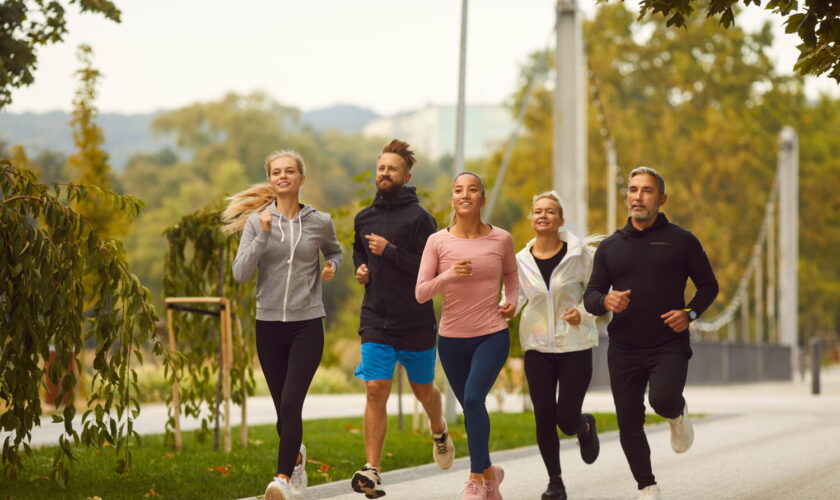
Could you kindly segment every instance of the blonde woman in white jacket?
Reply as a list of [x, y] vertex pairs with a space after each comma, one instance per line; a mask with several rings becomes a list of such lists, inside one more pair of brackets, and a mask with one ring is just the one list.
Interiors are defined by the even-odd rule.
[[520, 284], [517, 311], [521, 311], [519, 334], [524, 353], [524, 364], [535, 415], [538, 446], [549, 476], [548, 486], [541, 500], [563, 500], [567, 498], [561, 474], [557, 428], [567, 435], [577, 435], [583, 460], [587, 463], [594, 462], [600, 450], [594, 415], [581, 413], [583, 400], [592, 376], [592, 349], [599, 342], [594, 316], [584, 310], [582, 299], [591, 271], [594, 249], [568, 231], [560, 230], [564, 223], [562, 202], [554, 191], [534, 195], [531, 216], [535, 237], [516, 255]]

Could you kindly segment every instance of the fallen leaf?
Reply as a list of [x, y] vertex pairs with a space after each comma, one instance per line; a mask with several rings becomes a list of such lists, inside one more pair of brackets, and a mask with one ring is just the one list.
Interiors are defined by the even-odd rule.
[[230, 476], [231, 471], [230, 466], [223, 465], [221, 466], [216, 466], [212, 468], [209, 469], [205, 469], [205, 471], [210, 472], [215, 472], [221, 475], [226, 477]]
[[324, 473], [328, 471], [332, 468], [331, 466], [323, 462], [310, 458], [308, 458], [306, 462], [318, 465], [319, 465], [319, 470]]

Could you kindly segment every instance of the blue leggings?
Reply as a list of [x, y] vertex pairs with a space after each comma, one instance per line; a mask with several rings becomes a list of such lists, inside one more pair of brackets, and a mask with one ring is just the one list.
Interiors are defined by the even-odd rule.
[[472, 473], [482, 473], [491, 466], [489, 451], [490, 423], [484, 400], [492, 387], [508, 356], [510, 345], [509, 330], [505, 329], [495, 333], [468, 338], [439, 337], [438, 350], [441, 363], [450, 385], [464, 411], [465, 420]]

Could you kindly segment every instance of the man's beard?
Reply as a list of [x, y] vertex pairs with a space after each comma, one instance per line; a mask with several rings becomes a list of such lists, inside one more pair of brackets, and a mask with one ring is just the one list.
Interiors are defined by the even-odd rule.
[[650, 220], [655, 214], [652, 210], [645, 208], [641, 211], [634, 212], [631, 207], [629, 211], [630, 218], [637, 222], [646, 222]]
[[400, 184], [392, 181], [389, 186], [381, 187], [377, 182], [377, 192], [381, 197], [386, 198], [391, 198], [397, 195], [403, 188], [404, 184]]

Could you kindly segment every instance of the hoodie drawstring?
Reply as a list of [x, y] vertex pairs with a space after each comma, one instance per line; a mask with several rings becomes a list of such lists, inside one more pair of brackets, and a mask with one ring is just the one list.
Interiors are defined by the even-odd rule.
[[[294, 228], [292, 219], [289, 220], [290, 232], [290, 255], [288, 261], [288, 268], [285, 293], [283, 304], [283, 321], [286, 321], [287, 302], [289, 294], [289, 288], [292, 271], [292, 264], [296, 248], [302, 236], [302, 210], [300, 210], [298, 214], [299, 232], [296, 241], [294, 237]], [[284, 241], [285, 235], [282, 229], [282, 217], [278, 224], [281, 230], [281, 242]]]

